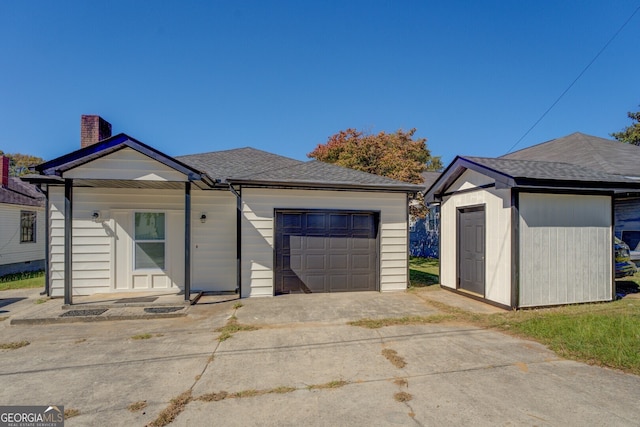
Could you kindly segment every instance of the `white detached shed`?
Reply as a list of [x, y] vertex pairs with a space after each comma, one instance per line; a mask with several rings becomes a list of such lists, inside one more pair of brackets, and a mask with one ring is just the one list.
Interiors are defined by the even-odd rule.
[[517, 308], [613, 300], [614, 295], [613, 246], [613, 195], [619, 189], [638, 188], [638, 182], [624, 177], [595, 171], [564, 163], [470, 157], [457, 157], [425, 194], [425, 202], [440, 204], [440, 281], [443, 288], [450, 290], [506, 308]]
[[239, 292], [242, 298], [301, 292], [387, 291], [406, 289], [408, 281], [408, 195], [420, 190], [419, 186], [315, 161], [305, 162], [249, 148], [172, 157], [124, 134], [119, 134], [37, 166], [40, 176], [30, 178], [47, 189], [49, 209], [49, 294], [63, 297], [71, 305], [73, 297], [98, 293], [166, 291], [184, 292], [186, 300], [194, 292]]

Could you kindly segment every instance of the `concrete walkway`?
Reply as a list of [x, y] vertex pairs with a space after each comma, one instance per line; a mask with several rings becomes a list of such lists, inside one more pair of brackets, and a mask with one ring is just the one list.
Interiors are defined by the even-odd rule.
[[[183, 426], [304, 426], [535, 425], [605, 425], [627, 426], [638, 425], [637, 398], [640, 394], [640, 377], [561, 359], [542, 345], [466, 324], [436, 324], [397, 326], [369, 329], [347, 325], [352, 320], [438, 314], [430, 300], [468, 305], [465, 298], [439, 290], [417, 292], [304, 295], [225, 301], [206, 296], [182, 317], [65, 324], [11, 325], [5, 320], [0, 323], [0, 343], [30, 343], [14, 350], [0, 350], [0, 400], [6, 405], [53, 404], [80, 411], [78, 416], [66, 420], [66, 426], [145, 425], [157, 419], [177, 396], [191, 396], [170, 425]], [[256, 329], [234, 332], [229, 339], [219, 342], [217, 329], [233, 321]], [[486, 310], [486, 305], [473, 301], [470, 310]], [[14, 304], [35, 304], [26, 299], [2, 307], [5, 311]]]

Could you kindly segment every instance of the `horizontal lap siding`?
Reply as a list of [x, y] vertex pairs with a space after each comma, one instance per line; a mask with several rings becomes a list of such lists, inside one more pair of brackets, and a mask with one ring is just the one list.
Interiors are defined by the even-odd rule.
[[65, 173], [65, 178], [78, 179], [100, 179], [133, 180], [174, 181], [186, 181], [185, 175], [146, 156], [130, 148], [125, 148], [81, 166], [75, 168]]
[[609, 301], [612, 297], [612, 272], [611, 197], [600, 196], [537, 194], [520, 194], [520, 307], [601, 301]]
[[511, 289], [511, 223], [510, 190], [506, 189], [496, 190], [495, 188], [481, 189], [477, 186], [494, 183], [490, 178], [473, 171], [467, 171], [446, 191], [464, 190], [469, 191], [460, 194], [456, 194], [446, 197], [441, 206], [441, 251], [440, 256], [441, 270], [440, 285], [453, 289], [457, 289], [457, 212], [460, 207], [485, 205], [485, 234], [486, 238], [485, 255], [485, 298], [501, 304], [510, 305]]
[[[74, 295], [84, 295], [113, 291], [115, 276], [113, 261], [115, 221], [111, 216], [111, 210], [184, 210], [184, 192], [175, 190], [143, 190], [135, 189], [85, 188], [74, 188], [73, 197], [73, 281], [72, 286]], [[62, 296], [64, 288], [64, 187], [51, 187], [49, 194], [51, 206], [50, 255], [51, 289], [53, 296]], [[92, 213], [99, 209], [102, 221], [96, 222], [92, 221]], [[174, 253], [184, 254], [183, 247], [175, 249]], [[181, 239], [177, 244], [184, 244]]]
[[242, 190], [243, 207], [242, 230], [242, 296], [273, 296], [274, 272], [274, 228], [273, 221], [275, 208], [290, 209], [357, 210], [380, 211], [380, 290], [385, 291], [406, 289], [408, 280], [407, 273], [407, 238], [406, 195], [393, 193], [365, 193], [367, 192], [263, 189], [246, 189]]
[[[192, 234], [191, 245], [192, 269], [191, 286], [192, 290], [199, 290], [219, 292], [226, 291], [234, 291], [237, 286], [236, 266], [237, 262], [236, 251], [236, 197], [229, 191], [193, 191], [192, 196]], [[207, 221], [203, 224], [200, 220], [201, 213], [206, 213]]]
[[[0, 204], [0, 265], [4, 265], [44, 259], [45, 225], [45, 213], [43, 208], [31, 206], [24, 206], [8, 204]], [[20, 241], [21, 211], [29, 211], [36, 212], [36, 238], [35, 242], [21, 243]]]

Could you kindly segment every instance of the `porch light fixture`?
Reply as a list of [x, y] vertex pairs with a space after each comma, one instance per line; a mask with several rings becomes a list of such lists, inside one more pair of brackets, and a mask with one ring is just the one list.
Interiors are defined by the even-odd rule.
[[206, 213], [202, 213], [200, 217], [200, 222], [204, 224], [206, 222], [207, 218]]

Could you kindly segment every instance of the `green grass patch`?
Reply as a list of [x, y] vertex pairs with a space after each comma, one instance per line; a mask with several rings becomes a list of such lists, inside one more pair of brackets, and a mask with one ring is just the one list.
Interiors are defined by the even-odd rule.
[[45, 284], [45, 278], [44, 271], [39, 271], [35, 272], [30, 272], [7, 275], [0, 277], [0, 291], [15, 289], [37, 288], [40, 287], [44, 288]]
[[640, 375], [640, 299], [624, 299], [609, 303], [591, 304], [535, 310], [528, 310], [487, 316], [486, 325], [510, 332], [517, 335], [532, 338], [547, 346], [561, 356], [567, 358], [592, 364], [614, 368]]
[[420, 288], [435, 285], [439, 283], [439, 260], [435, 259], [415, 257], [410, 257], [409, 266], [409, 270], [410, 288]]

